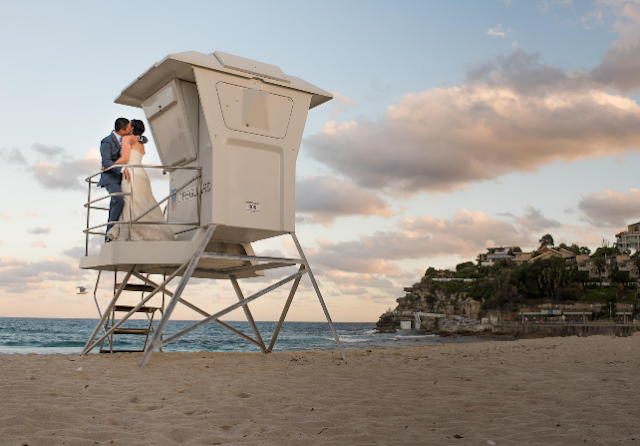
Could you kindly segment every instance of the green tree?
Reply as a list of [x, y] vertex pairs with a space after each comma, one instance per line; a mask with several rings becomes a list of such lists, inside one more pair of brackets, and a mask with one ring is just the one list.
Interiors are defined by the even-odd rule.
[[497, 306], [502, 307], [508, 306], [512, 309], [514, 308], [515, 304], [519, 299], [518, 289], [516, 285], [516, 272], [512, 269], [504, 269], [494, 280], [494, 302]]
[[434, 277], [437, 275], [437, 271], [436, 269], [432, 267], [428, 267], [428, 268], [425, 273], [425, 277], [429, 278], [433, 278]]
[[545, 247], [552, 247], [554, 246], [554, 242], [553, 238], [551, 234], [546, 234], [539, 240], [540, 244], [540, 249], [544, 248]]
[[459, 272], [463, 270], [464, 269], [471, 267], [475, 269], [475, 264], [472, 262], [471, 261], [467, 261], [456, 265], [456, 271]]
[[584, 283], [589, 281], [589, 275], [588, 271], [574, 271], [574, 278], [577, 282]]
[[597, 248], [593, 255], [596, 256], [603, 256], [609, 257], [621, 254], [621, 253], [618, 248], [614, 247], [601, 247]]
[[602, 289], [602, 274], [604, 273], [606, 266], [606, 260], [604, 254], [599, 254], [598, 251], [602, 248], [598, 248], [597, 253], [592, 256], [591, 260], [599, 276], [600, 290]]
[[571, 274], [569, 270], [567, 270], [565, 262], [554, 262], [548, 266], [545, 267], [540, 273], [538, 279], [540, 287], [547, 298], [552, 297], [559, 300], [561, 288], [567, 286], [571, 280]]
[[585, 254], [590, 254], [591, 250], [587, 247], [581, 247], [574, 243], [570, 245], [572, 246], [567, 246], [566, 244], [562, 243], [559, 247], [559, 248], [563, 248], [568, 250], [576, 254], [576, 255]]
[[639, 273], [640, 271], [640, 252], [637, 252], [630, 256], [630, 258], [634, 266]]

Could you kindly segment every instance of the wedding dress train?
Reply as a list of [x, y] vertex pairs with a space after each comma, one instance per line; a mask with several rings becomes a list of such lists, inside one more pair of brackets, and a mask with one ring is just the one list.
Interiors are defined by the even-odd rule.
[[[131, 220], [131, 214], [135, 218], [157, 204], [156, 200], [153, 195], [148, 174], [144, 168], [128, 168], [130, 172], [131, 183], [123, 179], [121, 184], [123, 193], [129, 193], [132, 189], [134, 194], [124, 196], [125, 204], [119, 221], [126, 222]], [[169, 225], [132, 224], [130, 241], [161, 241], [174, 240], [174, 232]], [[112, 227], [107, 234], [110, 240], [124, 241], [129, 240], [129, 224], [119, 224]], [[143, 222], [153, 222], [164, 221], [163, 212], [157, 207], [138, 221]], [[141, 165], [143, 154], [135, 150], [131, 150], [129, 164]]]

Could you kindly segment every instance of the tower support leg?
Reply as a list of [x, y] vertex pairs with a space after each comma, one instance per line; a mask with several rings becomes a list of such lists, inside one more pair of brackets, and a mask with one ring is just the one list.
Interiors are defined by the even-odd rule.
[[180, 299], [181, 295], [205, 250], [216, 228], [216, 225], [210, 225], [207, 229], [203, 238], [191, 259], [189, 264], [182, 278], [177, 287], [171, 300], [166, 308], [162, 318], [155, 331], [152, 339], [148, 344], [145, 350], [144, 355], [139, 365], [145, 366], [160, 340], [164, 329], [172, 313]]
[[[249, 308], [248, 305], [243, 305], [243, 310], [256, 339], [260, 344], [260, 348], [263, 353], [267, 353], [266, 348], [263, 340], [256, 324]], [[229, 275], [230, 279], [239, 301], [244, 301], [244, 296], [240, 288], [235, 275]]]
[[294, 242], [299, 253], [301, 259], [307, 271], [311, 281], [326, 317], [339, 349], [343, 359], [346, 363], [346, 356], [341, 344], [340, 340], [322, 296], [318, 285], [303, 251], [295, 233], [291, 233], [292, 238]]

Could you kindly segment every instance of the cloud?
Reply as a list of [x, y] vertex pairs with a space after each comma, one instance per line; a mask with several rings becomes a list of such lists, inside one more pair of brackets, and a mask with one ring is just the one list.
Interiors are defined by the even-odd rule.
[[[62, 251], [62, 255], [66, 257], [70, 257], [74, 259], [78, 259], [85, 256], [85, 246], [85, 245], [72, 247]], [[89, 255], [91, 256], [99, 254], [100, 248], [104, 242], [104, 237], [100, 236], [91, 236], [89, 243]]]
[[71, 260], [65, 260], [53, 257], [40, 261], [30, 262], [15, 258], [9, 257], [0, 257], [0, 289], [4, 289], [9, 292], [17, 292], [21, 293], [28, 290], [46, 289], [50, 286], [49, 282], [54, 281], [68, 281], [81, 279], [86, 275], [84, 271], [78, 269], [76, 262]]
[[337, 92], [332, 92], [333, 98], [334, 101], [341, 104], [349, 105], [349, 106], [354, 104], [354, 100]]
[[612, 28], [619, 36], [618, 40], [612, 43], [605, 53], [600, 64], [593, 68], [590, 74], [596, 80], [621, 92], [626, 93], [640, 89], [640, 47], [640, 3], [636, 0], [632, 1], [620, 0], [599, 0], [591, 13], [581, 19], [587, 28], [593, 23], [601, 23], [604, 11], [611, 12], [616, 18]]
[[309, 256], [313, 261], [334, 269], [355, 273], [384, 274], [390, 277], [404, 273], [392, 261], [450, 256], [458, 256], [474, 258], [488, 246], [508, 246], [512, 245], [531, 246], [537, 244], [526, 232], [509, 223], [489, 217], [481, 212], [462, 209], [450, 219], [438, 219], [428, 215], [403, 219], [398, 224], [400, 231], [380, 231], [371, 235], [361, 236], [358, 240], [335, 243], [324, 240], [316, 240], [320, 248], [312, 251]]
[[638, 90], [640, 87], [640, 77], [638, 74], [640, 71], [640, 31], [634, 35], [614, 43], [606, 52], [600, 64], [591, 71], [593, 78], [602, 83], [611, 86], [621, 92], [626, 93]]
[[586, 197], [582, 197], [578, 204], [578, 208], [583, 214], [586, 220], [595, 227], [616, 228], [624, 228], [629, 224], [640, 220], [640, 190], [633, 188], [628, 193], [607, 189], [603, 192], [590, 194]]
[[31, 234], [49, 234], [51, 230], [50, 226], [45, 228], [41, 227], [36, 227], [34, 228], [28, 229], [28, 232]]
[[34, 144], [31, 148], [46, 158], [46, 159], [51, 160], [55, 160], [55, 159], [68, 157], [65, 150], [61, 147], [53, 145]]
[[[392, 296], [396, 296], [402, 294], [402, 287], [397, 285], [387, 278], [381, 275], [362, 273], [352, 273], [336, 270], [323, 270], [322, 277], [326, 280], [336, 285], [341, 295], [356, 296], [368, 300], [373, 300], [388, 299]], [[415, 275], [409, 273], [408, 280], [415, 278]]]
[[332, 116], [334, 120], [345, 111], [351, 108], [355, 105], [355, 101], [353, 99], [343, 95], [337, 92], [332, 92], [333, 97], [333, 101], [331, 103], [333, 108], [332, 111]]
[[637, 150], [640, 145], [640, 108], [634, 100], [607, 92], [585, 71], [567, 71], [541, 62], [540, 56], [516, 49], [507, 57], [501, 56], [469, 70], [465, 81], [449, 88], [436, 88], [403, 96], [396, 105], [389, 106], [385, 117], [376, 122], [361, 120], [344, 123], [328, 122], [322, 131], [305, 139], [310, 155], [336, 172], [349, 178], [362, 188], [381, 190], [397, 197], [423, 192], [439, 193], [465, 189], [469, 183], [491, 180], [512, 172], [536, 172], [539, 167], [554, 162], [603, 157]]
[[19, 150], [14, 148], [9, 150], [7, 149], [0, 149], [0, 160], [5, 164], [10, 167], [25, 166], [29, 164], [26, 159], [23, 155]]
[[84, 257], [85, 255], [85, 247], [80, 246], [76, 246], [63, 251], [62, 254], [65, 256], [78, 259], [76, 258]]
[[530, 206], [526, 206], [524, 216], [516, 219], [516, 221], [522, 226], [533, 232], [537, 232], [544, 231], [548, 229], [557, 228], [561, 227], [562, 225], [559, 221], [547, 219], [543, 216], [541, 211]]
[[568, 8], [573, 6], [573, 0], [540, 0], [540, 9], [545, 13], [549, 12], [552, 6], [559, 6]]
[[30, 245], [30, 247], [35, 248], [46, 248], [46, 244], [42, 241], [40, 240], [39, 240], [32, 242]]
[[[377, 215], [387, 218], [393, 216], [390, 205], [376, 195], [357, 186], [350, 181], [343, 181], [331, 176], [311, 176], [297, 180], [296, 187], [296, 208], [298, 213], [302, 214], [302, 221], [312, 223], [319, 223], [326, 226], [332, 225], [336, 218], [347, 216], [360, 216], [367, 217], [373, 215]], [[306, 213], [310, 218], [305, 217]]]
[[496, 37], [506, 37], [506, 35], [510, 32], [509, 30], [505, 30], [501, 24], [499, 24], [495, 27], [487, 29], [489, 30], [485, 33], [488, 35]]
[[10, 220], [10, 216], [9, 216], [5, 214], [0, 213], [0, 220], [8, 221]]
[[30, 169], [35, 179], [44, 187], [48, 189], [71, 190], [85, 190], [86, 186], [82, 180], [90, 175], [99, 171], [100, 167], [100, 155], [98, 149], [92, 149], [81, 159], [64, 159], [58, 163], [50, 162], [39, 162], [31, 166]]

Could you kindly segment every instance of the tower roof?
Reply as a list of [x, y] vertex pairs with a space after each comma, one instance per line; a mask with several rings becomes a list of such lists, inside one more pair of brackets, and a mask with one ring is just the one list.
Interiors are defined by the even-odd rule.
[[120, 95], [115, 99], [115, 103], [141, 108], [143, 101], [169, 82], [175, 78], [195, 83], [195, 78], [191, 67], [194, 66], [226, 73], [245, 78], [257, 78], [264, 82], [313, 94], [310, 105], [310, 110], [332, 99], [334, 95], [294, 76], [287, 75], [277, 66], [255, 61], [226, 53], [218, 52], [207, 54], [191, 51], [169, 55], [159, 62], [155, 64], [124, 89]]

